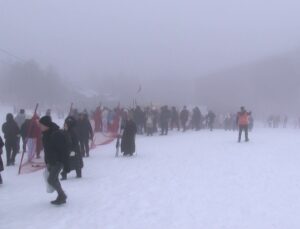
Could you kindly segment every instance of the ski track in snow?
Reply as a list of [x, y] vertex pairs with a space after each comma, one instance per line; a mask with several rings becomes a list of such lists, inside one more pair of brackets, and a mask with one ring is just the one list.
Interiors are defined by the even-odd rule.
[[125, 157], [115, 158], [115, 143], [99, 147], [91, 152], [91, 157], [84, 160], [83, 179], [76, 179], [74, 171], [69, 174], [67, 181], [63, 181], [62, 185], [68, 196], [67, 204], [59, 207], [50, 205], [50, 201], [56, 198], [56, 194], [47, 194], [41, 171], [30, 174], [17, 176], [17, 167], [8, 167], [2, 174], [5, 183], [0, 188], [0, 229], [30, 229], [34, 228], [63, 229], [67, 228], [132, 229], [181, 229], [185, 228], [206, 229], [287, 229], [300, 228], [300, 219], [298, 215], [300, 211], [300, 177], [299, 130], [287, 129], [257, 129], [250, 133], [250, 143], [236, 143], [237, 132], [226, 132], [220, 129], [212, 132], [204, 130], [198, 132], [190, 131], [186, 133], [172, 131], [169, 136], [138, 136], [136, 142], [138, 155], [131, 158]]

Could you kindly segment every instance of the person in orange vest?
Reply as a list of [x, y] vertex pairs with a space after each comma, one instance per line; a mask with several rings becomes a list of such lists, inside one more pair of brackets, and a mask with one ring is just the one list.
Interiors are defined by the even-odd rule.
[[244, 130], [245, 134], [245, 141], [248, 142], [249, 140], [248, 135], [249, 117], [251, 114], [251, 112], [247, 112], [243, 106], [242, 105], [240, 112], [238, 112], [237, 117], [237, 123], [239, 128], [239, 132], [238, 141], [239, 143], [241, 140], [242, 133]]

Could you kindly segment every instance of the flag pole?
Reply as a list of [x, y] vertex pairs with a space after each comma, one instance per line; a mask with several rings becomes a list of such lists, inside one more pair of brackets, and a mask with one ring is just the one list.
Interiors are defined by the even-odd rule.
[[69, 115], [71, 115], [71, 113], [73, 110], [73, 101], [70, 106]]

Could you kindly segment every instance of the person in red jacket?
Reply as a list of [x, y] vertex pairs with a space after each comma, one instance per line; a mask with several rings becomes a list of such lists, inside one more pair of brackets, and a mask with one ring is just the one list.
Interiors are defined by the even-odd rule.
[[245, 141], [248, 142], [249, 140], [248, 135], [249, 117], [251, 114], [251, 112], [247, 112], [243, 106], [242, 105], [240, 112], [238, 112], [237, 117], [237, 124], [239, 128], [239, 132], [238, 141], [239, 143], [241, 140], [242, 133], [244, 130], [245, 134]]
[[25, 140], [27, 148], [28, 158], [30, 162], [34, 157], [36, 154], [36, 158], [40, 158], [40, 154], [43, 149], [42, 142], [42, 133], [39, 126], [39, 117], [35, 114], [31, 119], [27, 119], [21, 128], [21, 134], [22, 136]]
[[93, 118], [95, 123], [94, 132], [101, 132], [102, 130], [102, 113], [101, 108], [99, 105], [94, 113], [94, 117]]

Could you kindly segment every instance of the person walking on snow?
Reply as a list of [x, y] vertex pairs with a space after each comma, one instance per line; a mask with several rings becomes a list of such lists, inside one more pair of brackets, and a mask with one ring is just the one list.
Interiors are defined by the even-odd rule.
[[[61, 174], [62, 178], [61, 180], [65, 180], [67, 179], [67, 175], [70, 171], [75, 170], [76, 172], [76, 176], [77, 178], [81, 178], [82, 174], [83, 163], [82, 156], [80, 149], [79, 142], [77, 134], [75, 130], [76, 126], [76, 120], [71, 116], [70, 116], [66, 118], [64, 125], [64, 133], [67, 140], [68, 146], [68, 168], [64, 168]], [[70, 170], [65, 170], [68, 169]]]
[[216, 116], [212, 111], [209, 111], [207, 115], [208, 121], [208, 126], [211, 132], [212, 130], [213, 132], [213, 128]]
[[19, 128], [13, 117], [13, 116], [10, 112], [6, 117], [6, 121], [2, 126], [2, 132], [4, 133], [5, 143], [6, 152], [7, 160], [7, 166], [14, 165], [15, 163], [15, 159], [16, 155], [18, 152], [18, 144]]
[[239, 129], [238, 142], [242, 141], [241, 140], [242, 133], [244, 130], [245, 134], [245, 141], [247, 142], [249, 141], [248, 134], [249, 121], [249, 117], [251, 114], [251, 112], [247, 112], [243, 106], [242, 105], [240, 112], [239, 111], [237, 115], [237, 119], [236, 121], [238, 125]]
[[123, 155], [126, 156], [132, 156], [135, 151], [135, 138], [137, 131], [137, 127], [135, 123], [132, 119], [132, 114], [130, 114], [129, 113], [128, 118], [125, 123], [124, 129], [121, 141], [121, 152], [123, 152]]
[[50, 116], [44, 116], [39, 120], [40, 128], [43, 134], [42, 140], [43, 142], [45, 157], [45, 162], [49, 175], [47, 180], [48, 184], [52, 186], [56, 191], [58, 195], [56, 200], [51, 201], [51, 204], [58, 205], [65, 204], [67, 197], [61, 186], [60, 182], [58, 177], [61, 170], [64, 168], [68, 171], [68, 146], [67, 141], [63, 133], [56, 124], [52, 122]]
[[77, 123], [78, 134], [80, 145], [81, 152], [83, 157], [89, 157], [89, 140], [93, 140], [94, 133], [91, 125], [87, 114], [82, 113], [79, 115], [79, 119]]
[[180, 114], [180, 119], [183, 130], [184, 133], [186, 130], [186, 126], [189, 116], [189, 112], [186, 107], [185, 105], [184, 107]]

